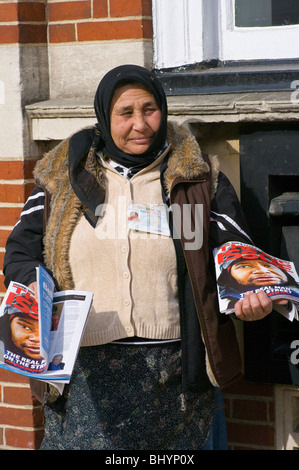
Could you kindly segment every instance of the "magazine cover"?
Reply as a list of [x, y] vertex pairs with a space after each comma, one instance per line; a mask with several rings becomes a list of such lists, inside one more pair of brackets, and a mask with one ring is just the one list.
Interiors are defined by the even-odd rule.
[[41, 355], [40, 336], [40, 328], [38, 310], [38, 305], [34, 297], [34, 293], [20, 283], [12, 282], [8, 289], [7, 294], [1, 305], [2, 309], [0, 319], [0, 360], [8, 366], [16, 368], [26, 373], [34, 373], [39, 374], [45, 371], [47, 367], [46, 359]]
[[37, 270], [37, 277], [38, 293], [36, 299], [33, 292], [28, 287], [16, 282], [11, 282], [0, 307], [0, 367], [22, 375], [52, 383], [61, 391], [64, 383], [69, 383], [92, 302], [93, 296], [92, 292], [69, 290], [71, 291], [54, 292], [54, 282], [46, 270], [39, 266]]
[[299, 299], [299, 279], [294, 264], [290, 261], [283, 260], [266, 253], [253, 245], [243, 244], [239, 242], [229, 242], [214, 250], [214, 256], [220, 313], [230, 313], [234, 311], [234, 306], [237, 301], [244, 297], [245, 293], [249, 291], [256, 292], [263, 290], [272, 300], [279, 299], [287, 299], [291, 304], [291, 308], [276, 305], [274, 308], [291, 320], [298, 319]]

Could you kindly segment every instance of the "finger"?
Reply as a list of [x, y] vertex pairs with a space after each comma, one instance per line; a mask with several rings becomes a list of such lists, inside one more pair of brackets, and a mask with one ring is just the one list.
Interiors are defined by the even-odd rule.
[[280, 305], [284, 305], [288, 304], [288, 300], [286, 299], [277, 299], [272, 302]]
[[244, 321], [244, 320], [248, 320], [248, 318], [251, 313], [249, 310], [248, 303], [249, 302], [245, 302], [245, 298], [243, 298], [236, 302], [234, 309], [236, 317]]
[[244, 298], [238, 301], [235, 306], [235, 315], [244, 321], [253, 321], [261, 319], [268, 315], [272, 310], [272, 303], [268, 296], [262, 291], [260, 291], [257, 293], [247, 292]]
[[263, 317], [269, 314], [272, 310], [272, 302], [265, 292], [264, 291], [260, 291], [256, 293], [256, 296], [253, 296], [251, 300], [253, 312], [258, 315]]

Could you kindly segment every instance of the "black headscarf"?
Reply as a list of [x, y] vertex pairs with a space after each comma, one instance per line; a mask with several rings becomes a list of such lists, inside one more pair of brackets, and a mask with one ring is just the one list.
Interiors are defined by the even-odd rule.
[[[115, 68], [110, 71], [104, 76], [99, 85], [94, 100], [94, 106], [98, 122], [97, 127], [101, 134], [101, 142], [100, 146], [103, 152], [117, 162], [124, 166], [129, 167], [143, 164], [144, 165], [150, 164], [164, 147], [166, 139], [167, 129], [167, 103], [165, 94], [162, 85], [154, 74], [145, 68], [135, 65], [123, 65]], [[160, 127], [156, 133], [152, 142], [147, 151], [141, 154], [131, 154], [121, 151], [115, 144], [111, 136], [110, 127], [110, 112], [111, 102], [115, 91], [118, 87], [129, 83], [138, 83], [143, 85], [154, 97], [161, 112], [161, 122]]]

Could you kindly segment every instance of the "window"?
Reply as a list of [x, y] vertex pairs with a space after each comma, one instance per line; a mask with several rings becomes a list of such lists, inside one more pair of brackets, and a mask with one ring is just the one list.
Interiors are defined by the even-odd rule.
[[154, 59], [156, 68], [171, 68], [214, 60], [225, 61], [281, 60], [299, 58], [299, 0], [170, 0], [152, 0], [153, 6], [154, 48]]
[[220, 21], [220, 35], [219, 60], [243, 60], [247, 61], [254, 60], [279, 60], [299, 58], [299, 44], [298, 40], [299, 26], [297, 23], [299, 18], [299, 6], [297, 0], [254, 0], [249, 2], [245, 0], [219, 0], [221, 16]]
[[299, 4], [298, 0], [251, 0], [250, 2], [247, 0], [235, 0], [235, 25], [238, 27], [261, 27], [278, 26], [295, 25], [299, 23]]

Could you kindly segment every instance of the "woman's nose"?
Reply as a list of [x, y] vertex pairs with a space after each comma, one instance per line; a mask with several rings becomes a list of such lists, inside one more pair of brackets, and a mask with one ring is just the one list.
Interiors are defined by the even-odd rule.
[[135, 113], [134, 116], [133, 128], [136, 130], [141, 131], [146, 128], [146, 121], [144, 115], [141, 113]]

